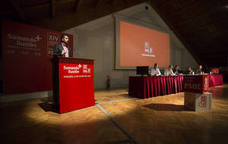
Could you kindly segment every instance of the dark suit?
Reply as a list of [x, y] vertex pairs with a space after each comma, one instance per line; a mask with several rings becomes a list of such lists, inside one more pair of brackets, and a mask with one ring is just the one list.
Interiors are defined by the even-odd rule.
[[[64, 57], [64, 55], [62, 55], [62, 50], [64, 49], [62, 45], [62, 43], [58, 43], [60, 44], [56, 44], [53, 51], [53, 56], [60, 56]], [[71, 47], [67, 46], [69, 55], [69, 57], [71, 57], [71, 53], [70, 48]]]
[[[55, 45], [53, 51], [53, 57], [54, 55], [53, 60], [53, 101], [56, 106], [59, 106], [59, 88], [57, 84], [59, 83], [59, 81], [58, 77], [59, 73], [58, 68], [59, 70], [58, 63], [58, 57], [63, 57], [66, 55], [62, 55], [62, 50], [64, 49], [62, 45], [62, 43], [59, 43]], [[71, 57], [71, 53], [70, 48], [71, 47], [67, 46], [69, 55], [69, 57]]]

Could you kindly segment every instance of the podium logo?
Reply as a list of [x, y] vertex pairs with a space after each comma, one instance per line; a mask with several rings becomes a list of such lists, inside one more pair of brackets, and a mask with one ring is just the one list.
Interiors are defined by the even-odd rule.
[[91, 69], [90, 68], [89, 69], [87, 65], [83, 65], [83, 73], [88, 73], [86, 74], [91, 73]]
[[68, 70], [68, 73], [72, 73], [70, 74], [75, 73], [79, 73], [79, 70], [82, 66], [80, 64], [77, 66], [70, 66], [72, 67], [68, 66], [64, 66], [63, 68], [64, 70]]

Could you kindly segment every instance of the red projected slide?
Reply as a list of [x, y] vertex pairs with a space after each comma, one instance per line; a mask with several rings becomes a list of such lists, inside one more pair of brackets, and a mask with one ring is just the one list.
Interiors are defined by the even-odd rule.
[[153, 66], [155, 62], [156, 64], [157, 62], [160, 67], [167, 67], [170, 63], [170, 54], [169, 39], [169, 35], [165, 33], [160, 32], [147, 28], [127, 23], [123, 22], [120, 22], [120, 66]]

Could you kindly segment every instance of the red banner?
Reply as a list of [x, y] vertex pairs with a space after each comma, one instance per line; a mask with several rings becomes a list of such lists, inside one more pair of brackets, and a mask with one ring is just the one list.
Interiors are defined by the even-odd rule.
[[[20, 93], [25, 93], [39, 91], [52, 90], [52, 60], [53, 48], [56, 43], [60, 42], [60, 37], [62, 33], [46, 29], [42, 29], [34, 26], [7, 21], [2, 21], [2, 49], [3, 57], [2, 55], [3, 69], [3, 93], [7, 94]], [[69, 34], [70, 42], [71, 52], [73, 52], [73, 36]]]

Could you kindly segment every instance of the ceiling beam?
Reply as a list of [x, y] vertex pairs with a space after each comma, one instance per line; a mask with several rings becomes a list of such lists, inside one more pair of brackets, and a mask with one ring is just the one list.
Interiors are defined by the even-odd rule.
[[50, 0], [35, 0], [37, 1], [31, 0], [21, 0], [22, 2], [22, 4], [23, 8], [32, 7], [41, 5], [45, 4], [49, 4], [50, 2]]
[[77, 12], [81, 4], [81, 0], [75, 0], [74, 11], [75, 12]]
[[129, 3], [129, 0], [124, 0], [122, 1], [126, 4]]
[[55, 10], [55, 0], [50, 0], [50, 14], [52, 18], [54, 17], [56, 13]]
[[95, 6], [96, 10], [97, 9], [103, 5], [104, 5], [104, 1], [106, 0], [98, 0], [96, 5]]
[[15, 10], [20, 19], [25, 20], [26, 20], [25, 14], [20, 5], [20, 1], [18, 0], [9, 0], [9, 1], [11, 5]]

